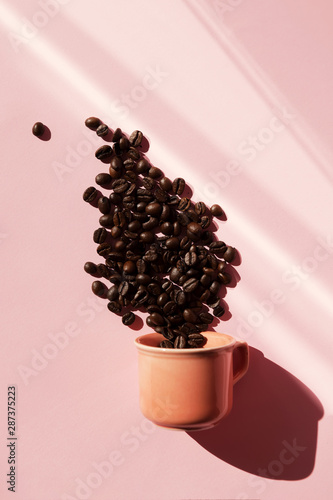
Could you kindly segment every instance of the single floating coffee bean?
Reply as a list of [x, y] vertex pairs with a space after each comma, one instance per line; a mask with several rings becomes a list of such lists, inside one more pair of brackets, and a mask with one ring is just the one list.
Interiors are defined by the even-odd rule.
[[106, 186], [112, 183], [112, 177], [107, 173], [100, 173], [95, 177], [95, 181], [97, 185], [102, 186]]
[[92, 283], [92, 290], [94, 294], [100, 297], [106, 296], [107, 290], [105, 284], [100, 281], [97, 280]]
[[210, 211], [213, 216], [218, 217], [222, 217], [220, 216], [224, 215], [224, 212], [220, 206], [221, 205], [215, 204], [211, 206]]
[[122, 322], [123, 324], [128, 326], [132, 324], [135, 320], [135, 316], [133, 312], [129, 312], [125, 314], [124, 314], [122, 318]]
[[195, 205], [194, 209], [197, 214], [199, 215], [203, 215], [205, 213], [206, 209], [206, 205], [202, 202], [197, 202]]
[[90, 129], [95, 131], [101, 124], [102, 123], [100, 119], [96, 117], [90, 117], [85, 120], [85, 125]]
[[43, 123], [41, 122], [37, 122], [33, 125], [32, 129], [32, 132], [34, 136], [40, 137], [42, 136], [45, 130], [45, 127]]
[[109, 129], [107, 125], [105, 124], [100, 124], [96, 130], [96, 134], [101, 137], [105, 137], [109, 132]]
[[89, 203], [90, 203], [95, 199], [97, 195], [97, 191], [95, 187], [91, 186], [86, 189], [83, 194], [83, 200]]
[[97, 273], [97, 268], [96, 264], [95, 264], [91, 262], [86, 262], [84, 265], [84, 269], [88, 274], [93, 275]]

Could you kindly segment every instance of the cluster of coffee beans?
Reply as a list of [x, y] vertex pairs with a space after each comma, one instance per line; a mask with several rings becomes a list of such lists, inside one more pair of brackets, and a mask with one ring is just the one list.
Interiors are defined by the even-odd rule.
[[221, 317], [225, 310], [219, 297], [220, 287], [230, 284], [232, 277], [226, 270], [235, 257], [236, 250], [216, 238], [212, 230], [212, 218], [224, 216], [224, 212], [218, 204], [209, 208], [202, 202], [193, 203], [186, 193], [189, 189], [182, 177], [170, 181], [159, 168], [152, 165], [141, 151], [144, 138], [141, 131], [136, 130], [128, 137], [118, 128], [112, 131], [96, 117], [90, 117], [85, 121], [86, 126], [102, 137], [109, 136], [111, 144], [102, 145], [95, 153], [96, 158], [109, 164], [109, 170], [98, 174], [95, 179], [96, 184], [111, 193], [107, 196], [93, 186], [87, 187], [82, 198], [100, 211], [99, 226], [94, 232], [93, 239], [97, 246], [97, 254], [105, 259], [103, 263], [85, 262], [84, 270], [93, 276], [106, 279], [110, 286], [99, 280], [92, 282], [93, 293], [106, 299], [109, 310], [122, 316], [122, 323], [130, 326], [135, 320], [134, 309], [148, 312], [146, 324], [165, 337], [160, 347], [175, 348], [190, 348], [203, 346], [206, 340], [203, 334], [216, 317]]

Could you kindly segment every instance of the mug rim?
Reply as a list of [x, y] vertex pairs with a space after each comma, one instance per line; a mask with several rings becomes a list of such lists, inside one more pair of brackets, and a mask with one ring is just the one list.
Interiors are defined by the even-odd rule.
[[146, 334], [141, 335], [134, 340], [134, 342], [138, 350], [145, 352], [160, 354], [165, 353], [165, 354], [180, 355], [192, 354], [201, 355], [205, 353], [217, 351], [227, 349], [233, 346], [237, 341], [235, 338], [227, 334], [222, 333], [213, 331], [208, 331], [203, 333], [201, 334], [207, 337], [213, 337], [218, 338], [219, 336], [228, 337], [229, 342], [221, 345], [217, 345], [208, 347], [203, 346], [198, 348], [187, 348], [183, 349], [167, 348], [162, 348], [157, 345], [157, 346], [148, 345], [141, 342], [141, 340], [156, 337], [161, 340], [161, 341], [166, 339], [163, 335], [156, 332], [153, 332]]

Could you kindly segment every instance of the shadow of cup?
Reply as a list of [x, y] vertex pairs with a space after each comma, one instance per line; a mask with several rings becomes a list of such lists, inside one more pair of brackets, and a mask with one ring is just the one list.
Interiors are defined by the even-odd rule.
[[188, 432], [189, 435], [208, 451], [224, 461], [238, 468], [259, 476], [280, 480], [298, 480], [309, 476], [314, 468], [316, 450], [318, 421], [323, 417], [323, 408], [316, 396], [299, 380], [290, 373], [264, 357], [260, 351], [250, 347], [250, 356], [251, 362], [245, 378], [235, 385], [233, 409], [215, 428], [198, 432]]

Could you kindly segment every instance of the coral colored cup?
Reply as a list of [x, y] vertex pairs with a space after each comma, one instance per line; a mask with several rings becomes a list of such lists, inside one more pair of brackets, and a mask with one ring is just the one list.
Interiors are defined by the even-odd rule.
[[[231, 411], [233, 398], [233, 385], [247, 372], [249, 360], [249, 350], [247, 342], [238, 341], [228, 335], [215, 332], [203, 332], [208, 341], [202, 348], [171, 349], [158, 347], [164, 337], [156, 333], [152, 333], [141, 336], [134, 341], [138, 351], [140, 408], [145, 417], [159, 426], [170, 428], [188, 430], [200, 430], [212, 427]], [[240, 356], [240, 365], [236, 372], [233, 365], [233, 353], [238, 349]]]

